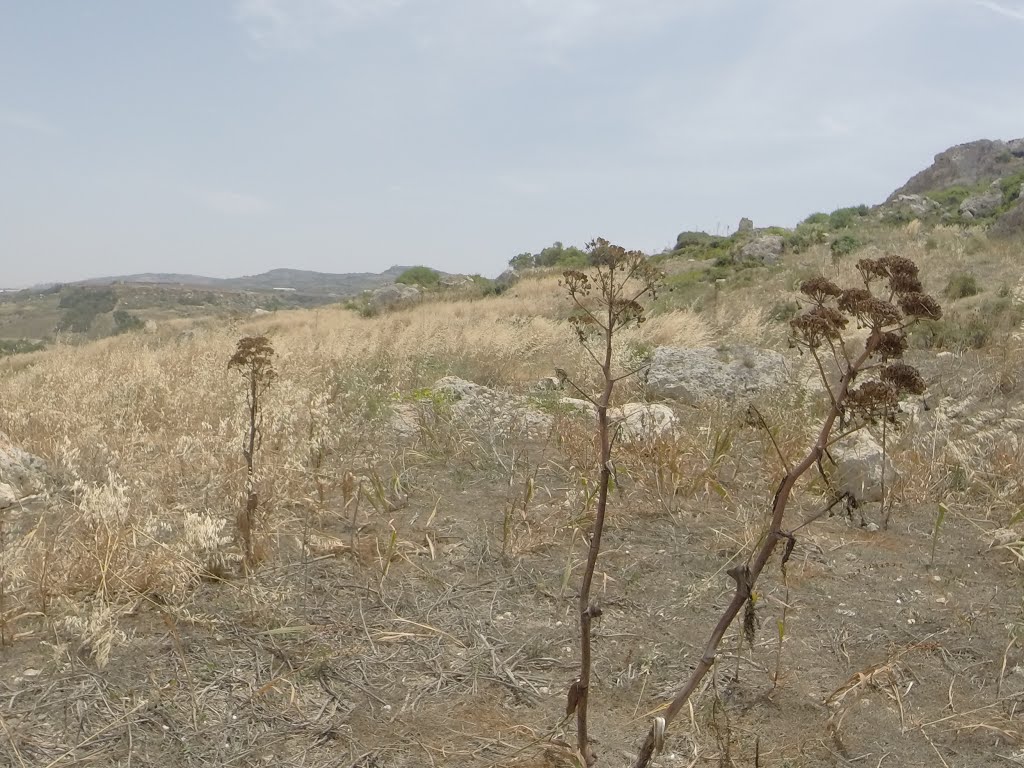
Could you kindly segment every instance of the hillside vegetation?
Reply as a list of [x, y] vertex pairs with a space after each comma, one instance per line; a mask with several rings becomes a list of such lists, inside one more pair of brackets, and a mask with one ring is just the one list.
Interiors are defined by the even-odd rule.
[[[94, 339], [57, 335], [45, 349], [12, 348], [0, 362], [0, 434], [48, 463], [46, 488], [0, 510], [1, 764], [20, 765], [578, 766], [565, 700], [576, 670], [576, 594], [594, 513], [597, 446], [592, 423], [563, 397], [597, 392], [602, 380], [574, 334], [562, 271], [588, 269], [588, 251], [558, 245], [511, 260], [516, 272], [498, 291], [470, 283], [373, 316], [335, 306], [166, 316], [146, 331], [130, 321], [146, 315], [121, 287], [63, 290], [35, 299], [68, 324], [114, 322], [123, 332]], [[808, 305], [799, 285], [816, 276], [856, 286], [858, 260], [896, 253], [919, 265], [924, 289], [942, 300], [944, 317], [915, 327], [907, 354], [929, 387], [873, 428], [895, 470], [879, 502], [843, 505], [809, 523], [833, 497], [827, 481], [810, 472], [794, 494], [794, 549], [787, 568], [768, 567], [742, 626], [729, 631], [712, 670], [653, 764], [663, 766], [986, 766], [1017, 761], [1024, 745], [1024, 636], [1019, 567], [1024, 560], [1024, 289], [1021, 242], [938, 217], [896, 221], [882, 206], [815, 214], [793, 230], [746, 229], [726, 238], [683, 232], [672, 249], [650, 258], [666, 275], [645, 321], [615, 338], [614, 359], [623, 370], [643, 367], [660, 347], [709, 348], [741, 359], [765, 348], [782, 354], [793, 386], [734, 400], [666, 401], [676, 427], [652, 438], [617, 442], [605, 548], [597, 564], [592, 729], [601, 766], [629, 765], [640, 738], [697, 661], [731, 588], [726, 572], [744, 563], [763, 535], [772, 494], [788, 460], [805, 452], [828, 402], [810, 357], [790, 348], [790, 320]], [[262, 336], [275, 351], [258, 415], [245, 376], [228, 366], [241, 338]], [[259, 492], [251, 562], [246, 564], [237, 526], [251, 486]], [[642, 375], [615, 388], [614, 406], [649, 400]], [[764, 236], [784, 241], [776, 259], [744, 258], [743, 247]], [[251, 422], [260, 426], [250, 474], [242, 451]], [[2, 303], [0, 321], [13, 324], [16, 304]], [[465, 391], [495, 410], [472, 412]], [[418, 267], [409, 282], [434, 281]]]

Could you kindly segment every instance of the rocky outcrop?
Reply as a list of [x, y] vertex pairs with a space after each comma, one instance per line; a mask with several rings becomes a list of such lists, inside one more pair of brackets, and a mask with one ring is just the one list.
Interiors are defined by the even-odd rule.
[[46, 465], [43, 460], [26, 452], [17, 446], [4, 434], [0, 432], [0, 509], [14, 506], [26, 498], [42, 492], [46, 486]]
[[887, 209], [907, 212], [916, 217], [921, 217], [926, 216], [938, 210], [941, 206], [936, 202], [927, 197], [914, 194], [909, 195], [899, 195], [887, 205]]
[[990, 234], [999, 237], [1007, 237], [1016, 236], [1024, 234], [1024, 194], [1023, 193], [1015, 205], [996, 219], [990, 230]]
[[367, 298], [367, 305], [375, 312], [393, 308], [399, 306], [413, 303], [419, 300], [421, 293], [419, 289], [414, 286], [396, 283], [378, 288], [372, 291]]
[[463, 287], [474, 284], [473, 278], [469, 276], [461, 274], [447, 274], [440, 278], [439, 283], [442, 287], [450, 289]]
[[738, 260], [750, 260], [757, 261], [763, 264], [774, 264], [781, 258], [784, 247], [784, 238], [779, 235], [762, 235], [753, 239], [741, 247], [738, 254]]
[[719, 349], [709, 347], [692, 349], [673, 347], [660, 347], [655, 350], [647, 377], [646, 388], [649, 397], [676, 400], [692, 405], [716, 398], [729, 400], [757, 395], [771, 390], [785, 383], [788, 379], [784, 355], [774, 351], [750, 347], [738, 347]]
[[[554, 412], [592, 421], [598, 416], [595, 406], [587, 400], [561, 396], [552, 404], [556, 409], [538, 407], [536, 399], [497, 390], [455, 376], [448, 376], [437, 381], [427, 395], [421, 395], [417, 402], [396, 404], [392, 409], [391, 428], [398, 437], [414, 438], [433, 415], [446, 413], [477, 432], [490, 434], [511, 431], [533, 437], [546, 436], [554, 422]], [[608, 409], [609, 422], [623, 443], [636, 443], [670, 435], [679, 421], [671, 409], [664, 404], [628, 403], [620, 407]]]
[[616, 430], [620, 440], [627, 443], [651, 441], [671, 435], [678, 421], [677, 417], [669, 407], [663, 404], [628, 403], [619, 408], [609, 409], [609, 417]]
[[892, 202], [902, 195], [922, 195], [932, 191], [953, 186], [974, 186], [983, 181], [1011, 175], [1024, 169], [1024, 138], [1008, 141], [981, 140], [955, 146], [936, 155], [932, 165], [914, 176], [905, 184], [891, 194], [886, 202]]
[[746, 217], [742, 217], [739, 222], [737, 233], [751, 233], [754, 229], [754, 225], [751, 219]]
[[967, 197], [960, 205], [959, 210], [962, 218], [967, 219], [985, 218], [992, 215], [999, 209], [1003, 201], [1003, 194], [998, 180], [992, 183], [989, 188], [980, 194]]
[[858, 503], [867, 502], [879, 502], [883, 500], [883, 478], [885, 488], [891, 488], [897, 477], [891, 459], [883, 453], [882, 446], [866, 430], [862, 429], [840, 440], [830, 450], [830, 454], [835, 463], [834, 470], [831, 474], [837, 490], [840, 494], [846, 493]]

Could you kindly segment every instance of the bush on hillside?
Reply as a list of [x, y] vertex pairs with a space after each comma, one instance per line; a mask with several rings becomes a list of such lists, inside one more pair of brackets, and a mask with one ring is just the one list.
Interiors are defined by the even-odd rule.
[[415, 266], [406, 270], [396, 278], [396, 282], [409, 285], [414, 285], [422, 287], [433, 287], [438, 285], [440, 280], [440, 274], [434, 270], [424, 266]]
[[973, 274], [964, 272], [959, 272], [951, 275], [943, 292], [945, 296], [951, 299], [960, 299], [976, 295], [981, 292], [976, 278]]

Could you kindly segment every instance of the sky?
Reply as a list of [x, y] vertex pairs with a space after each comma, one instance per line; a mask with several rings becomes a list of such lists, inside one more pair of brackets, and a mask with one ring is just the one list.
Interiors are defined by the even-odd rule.
[[629, 248], [660, 252], [684, 229], [729, 234], [744, 215], [760, 226], [793, 225], [813, 211], [881, 201], [943, 149], [966, 140], [1024, 137], [1024, 2], [1015, 0], [227, 0], [0, 0], [0, 287], [145, 272], [238, 276], [281, 267], [332, 272], [381, 271], [397, 263], [494, 276], [518, 253], [604, 237]]

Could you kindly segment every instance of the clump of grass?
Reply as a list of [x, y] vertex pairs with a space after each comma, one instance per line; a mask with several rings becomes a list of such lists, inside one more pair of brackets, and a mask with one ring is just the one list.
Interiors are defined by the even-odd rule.
[[943, 291], [943, 295], [953, 300], [974, 296], [980, 293], [981, 289], [978, 284], [977, 279], [972, 273], [966, 272], [956, 272], [950, 276], [946, 286]]

